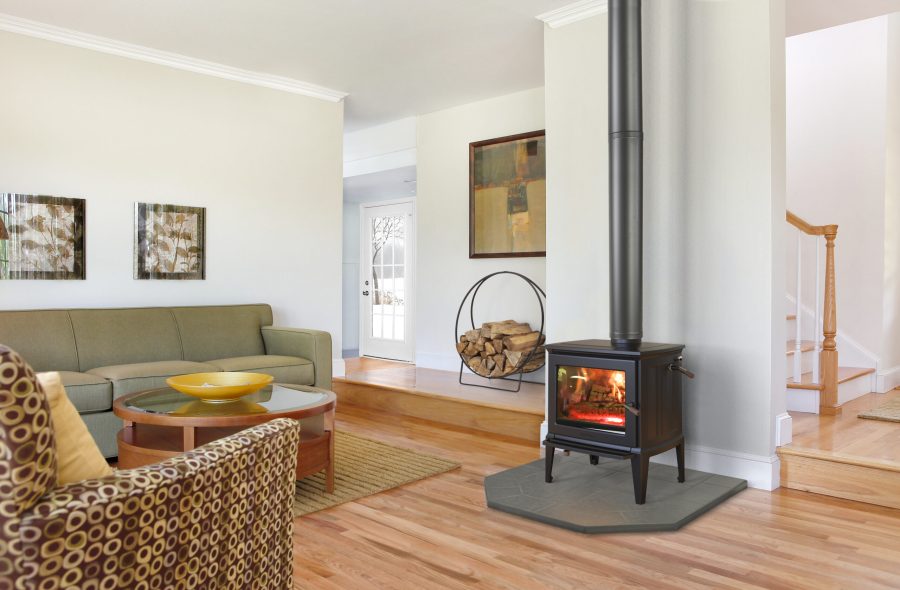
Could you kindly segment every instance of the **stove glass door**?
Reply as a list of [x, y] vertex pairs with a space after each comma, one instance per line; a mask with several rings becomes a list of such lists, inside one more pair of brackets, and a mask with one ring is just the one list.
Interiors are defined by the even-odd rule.
[[620, 370], [575, 366], [571, 365], [557, 365], [557, 399], [556, 418], [559, 423], [623, 432], [626, 428], [626, 371]]

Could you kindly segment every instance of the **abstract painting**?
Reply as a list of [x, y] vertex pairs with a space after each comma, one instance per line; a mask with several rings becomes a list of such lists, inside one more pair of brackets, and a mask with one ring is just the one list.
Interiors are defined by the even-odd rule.
[[8, 239], [0, 241], [0, 279], [85, 280], [85, 199], [6, 193], [0, 193], [0, 216], [8, 232]]
[[544, 130], [471, 143], [469, 147], [469, 195], [470, 203], [469, 258], [546, 256], [546, 186], [545, 135]]
[[205, 208], [163, 204], [135, 203], [134, 279], [186, 280], [205, 280]]

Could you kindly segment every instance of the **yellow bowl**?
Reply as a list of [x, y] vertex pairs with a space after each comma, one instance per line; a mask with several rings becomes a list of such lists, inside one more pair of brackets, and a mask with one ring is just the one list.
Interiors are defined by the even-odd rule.
[[237, 399], [255, 392], [269, 384], [273, 381], [273, 377], [265, 374], [244, 372], [215, 372], [213, 373], [199, 373], [170, 377], [165, 381], [169, 386], [176, 390], [209, 402], [223, 402]]

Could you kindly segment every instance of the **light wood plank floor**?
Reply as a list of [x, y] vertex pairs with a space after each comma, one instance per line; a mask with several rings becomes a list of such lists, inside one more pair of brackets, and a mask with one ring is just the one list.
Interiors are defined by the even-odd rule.
[[488, 474], [539, 458], [537, 447], [512, 439], [400, 416], [386, 416], [367, 410], [345, 406], [338, 409], [338, 428], [391, 443], [447, 457], [464, 464], [459, 470], [297, 519], [294, 534], [295, 588], [336, 589], [386, 589], [487, 588], [510, 589], [642, 588], [663, 589], [715, 588], [755, 589], [900, 588], [900, 511], [791, 490], [768, 492], [749, 489], [675, 533], [584, 536], [485, 508], [482, 480]]
[[[483, 404], [494, 407], [507, 408], [543, 415], [544, 411], [544, 384], [523, 382], [521, 389], [518, 393], [489, 389], [467, 385], [461, 385], [458, 381], [458, 372], [419, 368], [412, 364], [362, 357], [345, 360], [345, 377], [335, 379], [340, 380], [399, 388], [411, 393], [434, 396]], [[463, 377], [466, 382], [488, 383], [488, 380], [466, 372]], [[506, 382], [506, 385], [513, 386], [513, 382]]]
[[900, 463], [900, 423], [896, 423], [856, 418], [858, 413], [875, 407], [889, 400], [900, 396], [900, 389], [896, 389], [884, 394], [870, 393], [844, 404], [842, 414], [835, 416], [792, 412], [793, 424], [793, 440], [790, 446], [813, 449], [869, 459], [890, 461]]

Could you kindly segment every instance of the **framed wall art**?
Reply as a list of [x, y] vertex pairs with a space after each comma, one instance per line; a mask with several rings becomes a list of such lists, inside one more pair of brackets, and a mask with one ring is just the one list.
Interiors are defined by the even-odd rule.
[[545, 131], [533, 132], [469, 143], [469, 200], [470, 207], [469, 240], [469, 258], [546, 256], [546, 188]]
[[205, 208], [163, 204], [135, 203], [134, 279], [181, 280], [205, 280]]
[[0, 239], [0, 279], [77, 280], [85, 280], [85, 199], [8, 193], [0, 193], [0, 219], [6, 229], [4, 239]]

